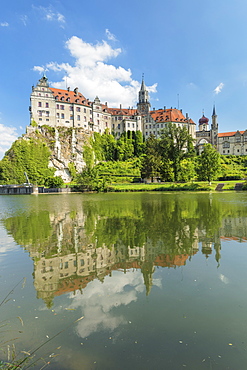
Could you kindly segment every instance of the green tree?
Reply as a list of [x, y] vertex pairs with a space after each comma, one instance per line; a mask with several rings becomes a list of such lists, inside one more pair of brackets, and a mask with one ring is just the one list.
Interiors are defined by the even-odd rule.
[[203, 152], [201, 154], [198, 158], [198, 160], [197, 173], [200, 180], [207, 180], [210, 184], [212, 180], [217, 178], [217, 174], [218, 175], [221, 168], [220, 157], [220, 155], [216, 150], [211, 144], [205, 144], [203, 148]]
[[53, 177], [47, 177], [45, 180], [44, 185], [49, 188], [61, 188], [64, 183], [63, 179], [59, 176], [55, 176]]
[[31, 183], [42, 185], [45, 178], [54, 175], [55, 169], [51, 168], [48, 168], [49, 160], [51, 152], [44, 141], [40, 139], [33, 139], [25, 140], [21, 139], [14, 142], [11, 147], [6, 153], [2, 161], [0, 161], [0, 183], [8, 184], [13, 183], [20, 184], [26, 181], [25, 177], [24, 172], [26, 172], [28, 176]]
[[107, 186], [107, 182], [105, 177], [100, 176], [99, 173], [98, 169], [96, 167], [92, 168], [85, 167], [83, 170], [77, 177], [77, 183], [79, 186], [80, 190], [95, 191], [102, 191], [106, 190]]
[[162, 164], [162, 158], [160, 154], [159, 153], [159, 143], [158, 139], [155, 138], [153, 134], [147, 139], [146, 144], [145, 153], [143, 159], [141, 171], [142, 177], [150, 178], [151, 176], [152, 182], [154, 177], [159, 177], [161, 173]]
[[185, 158], [181, 160], [180, 165], [179, 177], [179, 181], [183, 181], [186, 182], [190, 181], [195, 178], [196, 174], [195, 167], [194, 159], [192, 158]]
[[159, 144], [160, 152], [164, 162], [171, 159], [174, 173], [174, 180], [177, 181], [179, 176], [180, 164], [181, 160], [187, 157], [192, 155], [192, 147], [193, 139], [191, 135], [190, 135], [186, 126], [182, 127], [177, 126], [169, 122], [165, 127], [165, 128], [162, 132], [161, 139]]

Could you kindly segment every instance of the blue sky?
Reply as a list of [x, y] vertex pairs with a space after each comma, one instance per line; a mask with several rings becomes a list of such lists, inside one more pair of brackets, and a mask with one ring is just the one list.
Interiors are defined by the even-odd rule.
[[0, 68], [1, 73], [0, 96], [0, 158], [15, 139], [25, 133], [25, 128], [29, 123], [29, 101], [31, 90], [45, 70], [51, 86], [65, 88], [66, 84], [72, 88], [78, 86], [82, 94], [92, 100], [97, 94], [103, 102], [107, 101], [109, 106], [135, 106], [139, 87], [143, 73], [150, 92], [151, 106], [156, 108], [167, 107], [178, 107], [178, 94], [180, 107], [197, 123], [204, 110], [206, 116], [210, 118], [215, 101], [220, 132], [246, 129], [246, 118], [243, 114], [247, 100], [247, 27], [246, 23], [247, 9], [247, 2], [243, 0], [190, 0], [154, 1], [120, 0], [92, 1], [74, 0], [73, 2], [63, 1], [12, 0], [1, 3], [0, 22], [0, 45], [1, 49]]

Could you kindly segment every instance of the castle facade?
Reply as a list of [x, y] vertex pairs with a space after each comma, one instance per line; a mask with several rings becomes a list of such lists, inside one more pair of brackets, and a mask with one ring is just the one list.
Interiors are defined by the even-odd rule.
[[67, 127], [82, 128], [86, 131], [91, 132], [97, 132], [102, 134], [107, 130], [117, 138], [123, 133], [129, 131], [141, 131], [146, 139], [151, 135], [159, 137], [166, 124], [170, 122], [175, 124], [180, 127], [187, 127], [190, 134], [195, 138], [195, 123], [189, 117], [187, 113], [185, 117], [180, 109], [173, 108], [167, 109], [166, 107], [156, 110], [150, 110], [149, 94], [143, 79], [139, 93], [139, 98], [136, 109], [119, 107], [119, 108], [108, 107], [108, 103], [102, 103], [98, 97], [91, 101], [84, 97], [77, 89], [79, 88], [63, 90], [50, 87], [46, 76], [44, 75], [32, 89], [30, 100], [30, 122], [31, 126], [34, 122], [39, 126], [48, 125], [52, 127]]
[[160, 109], [151, 108], [148, 91], [142, 78], [141, 86], [138, 98], [137, 108], [124, 108], [120, 105], [118, 108], [108, 107], [107, 101], [103, 104], [97, 96], [92, 102], [79, 92], [77, 87], [73, 91], [68, 88], [65, 90], [50, 87], [46, 76], [44, 75], [32, 89], [30, 100], [30, 125], [36, 124], [39, 126], [47, 125], [53, 127], [81, 128], [86, 132], [96, 132], [103, 134], [106, 130], [117, 138], [123, 133], [129, 131], [141, 131], [146, 140], [151, 134], [158, 138], [166, 124], [171, 123], [179, 127], [186, 127], [195, 141], [195, 146], [200, 154], [203, 149], [203, 145], [207, 143], [212, 144], [222, 155], [247, 155], [247, 130], [222, 133], [218, 133], [218, 125], [215, 107], [213, 107], [212, 120], [211, 127], [209, 124], [209, 119], [203, 115], [199, 120], [199, 128], [197, 131], [195, 122], [190, 118], [188, 114], [184, 116], [182, 109], [170, 108], [164, 107]]

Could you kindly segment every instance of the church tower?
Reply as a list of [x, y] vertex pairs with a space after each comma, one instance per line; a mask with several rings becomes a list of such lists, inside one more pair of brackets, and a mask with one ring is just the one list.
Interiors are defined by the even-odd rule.
[[149, 112], [150, 107], [148, 90], [147, 89], [144, 82], [144, 75], [142, 78], [141, 90], [140, 88], [139, 95], [139, 100], [137, 104], [137, 108], [140, 113], [144, 115], [147, 115]]
[[212, 119], [211, 132], [211, 141], [212, 145], [216, 147], [217, 150], [217, 144], [218, 132], [218, 128], [217, 117], [215, 108], [215, 104], [213, 107]]

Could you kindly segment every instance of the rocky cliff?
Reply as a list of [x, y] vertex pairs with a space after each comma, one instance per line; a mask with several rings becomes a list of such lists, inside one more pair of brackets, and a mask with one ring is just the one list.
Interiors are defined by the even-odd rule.
[[28, 126], [25, 135], [23, 135], [23, 139], [28, 140], [31, 138], [43, 140], [51, 150], [51, 154], [49, 163], [49, 167], [56, 168], [55, 176], [61, 176], [65, 182], [71, 182], [71, 173], [73, 169], [80, 173], [84, 166], [85, 168], [85, 163], [83, 157], [83, 149], [84, 145], [88, 144], [91, 134], [80, 128], [73, 128], [59, 127], [55, 128], [48, 126], [42, 126], [36, 127]]

